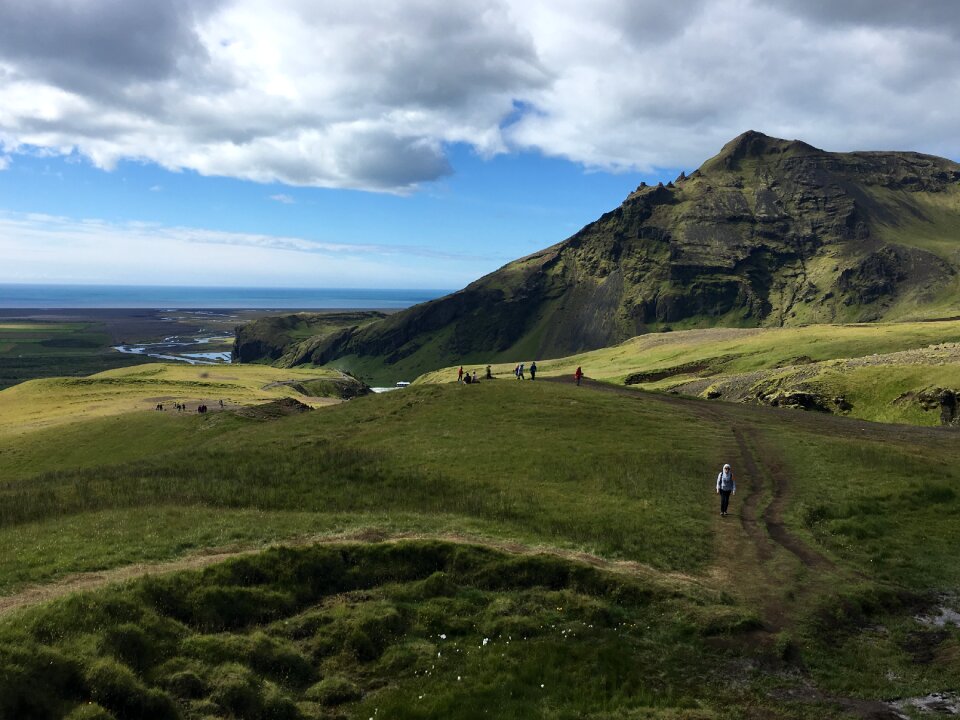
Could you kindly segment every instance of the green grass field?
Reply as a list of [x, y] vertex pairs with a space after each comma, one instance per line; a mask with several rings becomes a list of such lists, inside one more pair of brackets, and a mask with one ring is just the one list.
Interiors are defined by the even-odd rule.
[[[956, 434], [949, 429], [878, 425], [852, 419], [558, 382], [423, 385], [270, 421], [231, 412], [175, 414], [148, 409], [159, 395], [213, 397], [228, 391], [239, 407], [291, 392], [288, 385], [263, 387], [292, 372], [262, 366], [214, 368], [154, 365], [103, 374], [68, 386], [40, 380], [0, 392], [0, 544], [9, 550], [0, 561], [0, 699], [0, 717], [342, 717], [585, 717], [602, 718], [865, 717], [885, 700], [952, 690], [960, 681], [960, 631], [929, 627], [914, 619], [955, 598], [960, 580], [954, 549], [960, 542], [960, 470], [955, 462]], [[713, 482], [721, 463], [732, 462], [739, 478], [732, 517], [718, 518]], [[208, 553], [254, 553], [200, 570]], [[96, 590], [100, 575], [127, 583]], [[143, 562], [153, 569], [153, 579], [137, 579]], [[42, 605], [32, 601], [90, 587]]]
[[112, 350], [110, 337], [101, 324], [94, 322], [60, 322], [9, 320], [0, 320], [0, 390], [28, 379], [69, 375], [85, 375], [105, 369], [142, 364], [145, 360], [122, 355]]
[[[641, 335], [620, 345], [556, 360], [536, 360], [542, 377], [571, 377], [578, 365], [589, 378], [651, 390], [676, 390], [685, 394], [705, 396], [712, 390], [721, 392], [721, 397], [739, 401], [754, 400], [758, 391], [808, 390], [829, 398], [843, 396], [851, 407], [844, 411], [855, 418], [936, 426], [940, 420], [939, 412], [925, 411], [916, 404], [896, 401], [904, 395], [933, 387], [960, 388], [960, 320], [932, 322], [838, 325], [815, 325], [795, 328], [705, 329]], [[457, 367], [430, 372], [417, 379], [416, 384], [449, 382], [456, 379]], [[514, 363], [492, 365], [493, 376], [513, 381]], [[484, 378], [485, 364], [469, 364], [464, 369]], [[833, 362], [848, 359], [860, 359], [850, 363]]]
[[[163, 403], [165, 409], [157, 426], [165, 433], [176, 427], [174, 404], [183, 402], [194, 413], [200, 403], [217, 410], [222, 399], [228, 409], [292, 397], [317, 406], [337, 401], [335, 397], [305, 395], [293, 386], [299, 383], [315, 390], [325, 381], [340, 378], [335, 371], [320, 369], [278, 369], [267, 366], [194, 366], [177, 363], [153, 363], [108, 371], [81, 378], [47, 378], [28, 381], [0, 392], [0, 408], [4, 421], [0, 426], [0, 438], [11, 435], [27, 437], [21, 450], [29, 454], [42, 456], [48, 452], [47, 445], [58, 443], [58, 434], [50, 435], [49, 443], [40, 436], [33, 436], [34, 431], [65, 426], [62, 432], [70, 433], [88, 420], [112, 420], [119, 426], [131, 423], [149, 434], [154, 426], [153, 421], [145, 421], [141, 413]], [[103, 437], [107, 442], [117, 435], [117, 430], [104, 430]], [[123, 426], [118, 431], [125, 436], [128, 432]]]

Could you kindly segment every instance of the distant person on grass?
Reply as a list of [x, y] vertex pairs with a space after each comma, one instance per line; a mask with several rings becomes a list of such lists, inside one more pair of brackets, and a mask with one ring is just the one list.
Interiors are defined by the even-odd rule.
[[462, 366], [459, 368], [457, 382], [460, 383], [463, 381], [463, 377], [464, 371]]
[[525, 379], [525, 372], [524, 363], [520, 363], [518, 369], [518, 379], [523, 380]]
[[532, 381], [535, 380], [535, 376], [537, 371], [537, 366], [535, 361], [533, 361], [529, 369], [530, 374], [530, 378]]
[[478, 382], [477, 373], [475, 369], [473, 372], [472, 379], [473, 384]]
[[730, 496], [736, 492], [736, 486], [731, 467], [729, 464], [725, 464], [722, 469], [717, 478], [716, 485], [716, 491], [721, 497], [721, 506], [720, 511], [721, 516], [727, 516]]
[[486, 379], [488, 380], [492, 380], [493, 378], [491, 367], [492, 366], [488, 365], [486, 367]]
[[582, 368], [578, 366], [574, 374], [576, 385], [580, 386], [583, 375]]

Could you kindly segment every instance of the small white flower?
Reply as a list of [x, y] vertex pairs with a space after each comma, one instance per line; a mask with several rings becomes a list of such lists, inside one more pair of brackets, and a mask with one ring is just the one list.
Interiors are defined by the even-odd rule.
[[441, 640], [445, 640], [447, 638], [446, 634], [440, 634], [440, 636], [439, 636]]
[[546, 686], [543, 684], [541, 684], [540, 687], [543, 688]]
[[458, 674], [457, 679], [458, 682], [461, 681], [461, 675], [460, 677]]
[[484, 646], [486, 646], [489, 642], [489, 638], [484, 638], [482, 644]]

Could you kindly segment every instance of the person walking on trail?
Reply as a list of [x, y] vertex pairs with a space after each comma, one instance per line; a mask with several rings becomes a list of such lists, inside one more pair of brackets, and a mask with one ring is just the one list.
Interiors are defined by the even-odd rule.
[[534, 381], [537, 370], [537, 366], [535, 361], [533, 361], [529, 369], [531, 382], [532, 381]]
[[727, 516], [730, 496], [736, 492], [736, 485], [730, 464], [725, 464], [722, 469], [717, 478], [716, 485], [716, 491], [721, 497], [721, 505], [720, 512], [721, 516]]
[[491, 367], [492, 366], [488, 365], [486, 367], [486, 379], [488, 380], [492, 380], [493, 378]]
[[520, 363], [518, 367], [518, 379], [523, 380], [525, 379], [524, 368], [524, 363]]
[[576, 385], [580, 386], [583, 375], [582, 368], [578, 366], [574, 374]]
[[459, 369], [458, 373], [457, 382], [459, 383], [463, 382], [463, 377], [464, 371], [462, 365]]

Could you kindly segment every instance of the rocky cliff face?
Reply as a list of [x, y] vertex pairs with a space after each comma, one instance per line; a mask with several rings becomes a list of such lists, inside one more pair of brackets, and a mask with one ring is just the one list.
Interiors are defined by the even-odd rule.
[[404, 311], [362, 328], [335, 333], [312, 345], [297, 362], [327, 363], [336, 360], [346, 367], [393, 368], [401, 376], [454, 363], [545, 358], [606, 346], [646, 331], [713, 325], [783, 325], [827, 321], [865, 321], [923, 315], [925, 307], [960, 314], [960, 296], [956, 273], [960, 260], [960, 164], [916, 153], [873, 152], [829, 153], [798, 141], [784, 141], [750, 131], [734, 139], [698, 170], [665, 185], [639, 187], [621, 204], [562, 243], [507, 265], [454, 294]]

